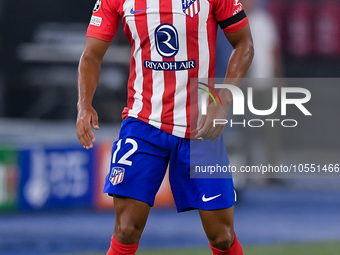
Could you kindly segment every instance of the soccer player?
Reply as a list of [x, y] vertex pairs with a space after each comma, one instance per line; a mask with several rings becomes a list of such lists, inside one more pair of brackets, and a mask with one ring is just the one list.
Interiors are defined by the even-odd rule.
[[222, 104], [209, 104], [206, 114], [200, 120], [198, 126], [190, 118], [190, 92], [193, 88], [190, 84], [190, 78], [213, 78], [215, 71], [215, 49], [217, 25], [221, 27], [234, 49], [230, 58], [226, 75], [229, 83], [239, 86], [249, 67], [253, 57], [252, 39], [247, 19], [240, 0], [97, 0], [88, 29], [85, 47], [79, 65], [78, 89], [79, 93], [78, 105], [77, 130], [79, 141], [87, 149], [92, 148], [96, 138], [90, 128], [99, 129], [98, 116], [92, 105], [92, 101], [100, 74], [101, 61], [115, 33], [119, 18], [122, 18], [125, 33], [132, 46], [127, 106], [123, 111], [123, 120], [118, 140], [113, 143], [111, 165], [103, 191], [113, 196], [116, 213], [114, 232], [107, 255], [135, 254], [151, 207], [168, 166], [171, 187], [178, 213], [197, 208], [213, 254], [228, 254], [239, 255], [243, 254], [242, 248], [235, 235], [233, 221], [235, 196], [232, 178], [213, 179], [190, 178], [190, 169], [194, 164], [199, 165], [205, 160], [224, 165], [230, 165], [228, 159], [222, 137], [223, 125], [213, 126], [213, 118], [225, 118], [232, 99], [230, 91], [222, 88], [219, 93]]

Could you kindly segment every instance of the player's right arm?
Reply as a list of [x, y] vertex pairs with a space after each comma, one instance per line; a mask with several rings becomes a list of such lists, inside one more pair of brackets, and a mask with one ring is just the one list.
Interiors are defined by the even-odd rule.
[[97, 39], [87, 36], [84, 50], [79, 63], [78, 72], [78, 99], [77, 108], [78, 112], [77, 119], [77, 136], [81, 144], [87, 149], [92, 148], [95, 141], [95, 137], [92, 131], [91, 124], [94, 129], [99, 129], [98, 121], [98, 117], [97, 113], [93, 107], [92, 104], [93, 97], [99, 80], [102, 59], [109, 46], [109, 42]]

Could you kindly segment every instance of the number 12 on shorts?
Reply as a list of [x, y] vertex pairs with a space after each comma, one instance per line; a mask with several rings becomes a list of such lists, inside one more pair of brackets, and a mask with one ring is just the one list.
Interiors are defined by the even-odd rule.
[[[138, 145], [136, 141], [130, 138], [128, 138], [125, 140], [125, 144], [129, 144], [128, 143], [132, 144], [132, 148], [128, 151], [119, 159], [117, 163], [120, 164], [122, 164], [130, 166], [132, 165], [132, 161], [126, 159], [130, 156], [138, 149]], [[113, 154], [112, 159], [112, 163], [116, 163], [116, 159], [118, 151], [122, 148], [121, 147], [122, 139], [119, 139], [117, 143], [117, 147]]]

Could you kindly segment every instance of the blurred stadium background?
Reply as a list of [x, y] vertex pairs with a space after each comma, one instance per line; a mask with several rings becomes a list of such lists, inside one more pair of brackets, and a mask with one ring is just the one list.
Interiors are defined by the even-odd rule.
[[[83, 48], [86, 30], [95, 0], [54, 1], [50, 0], [0, 0], [0, 244], [0, 254], [16, 255], [23, 254], [105, 254], [114, 226], [114, 212], [111, 199], [100, 193], [110, 157], [111, 142], [117, 138], [121, 117], [121, 112], [126, 100], [126, 83], [129, 68], [130, 48], [120, 27], [103, 62], [102, 73], [94, 103], [99, 115], [101, 129], [96, 132], [97, 142], [93, 150], [86, 151], [78, 143], [75, 130], [77, 91], [76, 83], [78, 62]], [[266, 29], [251, 27], [254, 37], [264, 38], [268, 37], [268, 41], [255, 41], [255, 51], [261, 52], [260, 45], [268, 45], [274, 49], [263, 61], [273, 69], [272, 73], [259, 74], [258, 70], [251, 71], [248, 78], [311, 78], [312, 99], [307, 106], [313, 113], [313, 121], [301, 121], [299, 128], [287, 131], [279, 128], [268, 132], [255, 132], [248, 129], [226, 129], [225, 140], [232, 164], [238, 165], [275, 164], [340, 164], [339, 80], [340, 72], [340, 0], [254, 0], [256, 7], [253, 17], [247, 4], [248, 0], [244, 0], [253, 24], [262, 22], [261, 18], [255, 22], [257, 11], [273, 33], [266, 33]], [[340, 181], [335, 178], [310, 178], [288, 179], [273, 175], [271, 179], [235, 179], [240, 201], [236, 204], [235, 225], [240, 240], [245, 246], [245, 254], [340, 254]], [[168, 183], [165, 179], [158, 195], [155, 207], [152, 211], [140, 244], [141, 254], [210, 254], [197, 212], [176, 214]], [[217, 77], [222, 77], [231, 50], [220, 32], [217, 44]]]

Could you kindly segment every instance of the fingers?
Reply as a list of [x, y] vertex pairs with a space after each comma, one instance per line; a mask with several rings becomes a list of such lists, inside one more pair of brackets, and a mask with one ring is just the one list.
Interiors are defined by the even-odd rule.
[[221, 137], [225, 125], [221, 124], [215, 125], [214, 119], [226, 119], [227, 115], [226, 113], [227, 113], [225, 109], [221, 107], [216, 107], [212, 102], [207, 108], [207, 113], [206, 115], [202, 115], [201, 119], [197, 128], [198, 134], [194, 137], [197, 139], [205, 140], [209, 140], [211, 141], [216, 140], [220, 135]]
[[197, 139], [205, 140], [209, 140], [211, 141], [215, 140], [221, 135], [223, 131], [224, 125], [217, 125], [214, 127], [212, 121], [205, 121], [205, 122], [202, 128], [199, 129], [200, 124], [197, 129], [198, 129], [198, 132], [196, 136], [194, 137]]
[[208, 125], [204, 125], [198, 132], [196, 136], [194, 136], [198, 139], [207, 140], [207, 135], [209, 132], [209, 127]]
[[91, 123], [94, 128], [97, 129], [99, 128], [98, 122], [98, 118], [97, 114], [92, 114], [88, 117], [87, 116], [83, 117], [79, 117], [78, 115], [77, 126], [77, 136], [80, 142], [83, 146], [84, 148], [88, 149], [93, 148], [93, 144], [96, 140], [93, 132], [91, 127]]
[[[89, 121], [85, 121], [84, 125], [85, 129], [85, 133], [88, 139], [89, 137], [91, 141], [90, 141], [92, 145], [92, 142], [95, 142], [95, 137], [92, 130], [91, 125]], [[92, 146], [91, 147], [92, 149]]]
[[205, 123], [206, 119], [206, 115], [202, 115], [201, 119], [200, 120], [199, 124], [196, 129], [198, 130], [198, 131], [202, 129]]
[[93, 118], [91, 120], [93, 128], [97, 130], [98, 128], [99, 130], [98, 115], [96, 113], [91, 116]]
[[[89, 149], [93, 147], [93, 145], [89, 136], [88, 132], [88, 128], [86, 128], [86, 126], [83, 120], [79, 120], [77, 123], [77, 136], [80, 142], [83, 146], [84, 148]], [[92, 130], [91, 131], [92, 133]]]
[[196, 136], [194, 136], [198, 139], [204, 140], [203, 139], [202, 135], [205, 135], [207, 127], [205, 127], [206, 119], [206, 115], [202, 115], [201, 119], [200, 120], [199, 124], [196, 129], [198, 132]]
[[198, 139], [205, 140], [203, 141], [208, 140], [212, 141], [217, 139], [222, 133], [223, 130], [222, 129], [218, 127], [214, 128], [215, 127], [210, 127], [209, 129], [208, 127], [206, 131], [204, 128], [199, 132], [198, 133], [195, 137]]
[[214, 128], [212, 128], [212, 133], [209, 140], [211, 141], [215, 140], [222, 135], [223, 129], [222, 127], [221, 129], [221, 125], [219, 125]]

